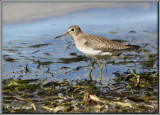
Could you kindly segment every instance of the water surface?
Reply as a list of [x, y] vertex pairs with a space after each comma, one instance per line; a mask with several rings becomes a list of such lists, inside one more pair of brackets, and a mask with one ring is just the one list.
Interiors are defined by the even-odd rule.
[[[114, 78], [116, 72], [122, 74], [127, 71], [133, 70], [134, 68], [137, 72], [150, 71], [156, 71], [157, 69], [157, 13], [157, 3], [148, 3], [149, 7], [147, 8], [143, 6], [135, 6], [115, 8], [97, 8], [85, 10], [74, 12], [59, 16], [48, 18], [36, 20], [24, 23], [20, 23], [5, 25], [3, 25], [2, 31], [3, 41], [2, 39], [3, 67], [3, 75], [8, 78], [21, 79], [44, 79], [46, 76], [48, 81], [56, 80], [60, 81], [64, 79], [70, 80], [77, 79], [89, 79], [88, 75], [91, 65], [90, 60], [77, 50], [75, 46], [73, 38], [70, 36], [65, 36], [58, 39], [52, 39], [56, 36], [65, 32], [69, 26], [73, 25], [77, 25], [81, 27], [82, 31], [85, 33], [97, 35], [120, 41], [123, 43], [128, 44], [140, 45], [143, 50], [144, 50], [155, 58], [154, 64], [150, 66], [147, 59], [142, 51], [132, 52], [128, 52], [124, 53], [120, 56], [112, 58], [107, 61], [107, 67], [105, 67], [106, 61], [102, 60], [104, 69], [103, 70], [103, 84]], [[99, 81], [99, 67], [97, 63], [92, 73], [92, 78]], [[27, 68], [29, 69], [29, 72], [26, 72], [26, 65], [28, 64]]]

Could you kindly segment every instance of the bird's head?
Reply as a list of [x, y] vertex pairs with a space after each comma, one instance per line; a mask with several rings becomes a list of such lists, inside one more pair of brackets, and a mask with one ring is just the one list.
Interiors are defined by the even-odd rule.
[[73, 37], [77, 36], [79, 33], [83, 33], [82, 32], [79, 26], [75, 25], [72, 26], [71, 25], [65, 33], [60, 35], [55, 38], [57, 38], [67, 35], [71, 35]]

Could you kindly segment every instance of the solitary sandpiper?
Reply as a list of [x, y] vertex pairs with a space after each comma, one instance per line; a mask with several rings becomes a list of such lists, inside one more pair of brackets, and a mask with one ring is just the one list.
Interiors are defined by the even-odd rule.
[[[67, 31], [63, 34], [56, 37], [57, 38], [58, 38], [65, 35], [70, 35], [74, 38], [75, 44], [78, 50], [84, 54], [88, 57], [98, 61], [100, 68], [100, 82], [101, 84], [102, 76], [102, 67], [103, 69], [101, 62], [100, 63], [99, 59], [106, 59], [112, 56], [114, 56], [126, 51], [130, 51], [139, 49], [140, 47], [141, 46], [133, 45], [128, 45], [119, 43], [115, 41], [110, 40], [106, 38], [98, 36], [86, 34], [82, 32], [79, 26], [73, 25], [74, 26], [70, 26]], [[93, 63], [89, 73], [90, 80], [91, 78], [91, 73], [93, 69], [94, 65], [94, 61]]]

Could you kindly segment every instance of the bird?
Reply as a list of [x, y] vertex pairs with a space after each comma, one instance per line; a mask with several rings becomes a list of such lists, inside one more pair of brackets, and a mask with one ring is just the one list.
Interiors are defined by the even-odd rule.
[[[127, 51], [130, 51], [137, 50], [141, 47], [137, 45], [128, 45], [117, 42], [104, 37], [88, 34], [83, 33], [80, 27], [76, 25], [73, 25], [68, 28], [68, 29], [64, 34], [58, 35], [55, 39], [59, 38], [63, 36], [68, 35], [72, 36], [74, 39], [75, 44], [76, 48], [86, 56], [94, 60], [97, 60], [98, 63], [100, 68], [100, 84], [102, 80], [102, 71], [103, 67], [100, 61], [100, 59], [107, 59], [113, 56], [115, 56]], [[90, 70], [89, 73], [90, 80], [92, 80], [91, 75], [91, 73], [94, 67], [94, 63], [96, 62], [93, 62]]]

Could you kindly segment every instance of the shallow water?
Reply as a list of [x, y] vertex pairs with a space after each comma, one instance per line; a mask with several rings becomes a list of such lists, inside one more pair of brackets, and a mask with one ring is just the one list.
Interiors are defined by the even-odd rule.
[[[158, 51], [157, 44], [158, 44], [157, 40], [157, 4], [152, 3], [148, 3], [149, 7], [144, 7], [136, 6], [116, 8], [99, 8], [84, 10], [76, 12], [69, 13], [64, 15], [43, 19], [35, 20], [30, 22], [5, 25], [3, 25], [2, 31], [3, 41], [2, 39], [3, 67], [3, 75], [8, 78], [33, 79], [43, 79], [46, 77], [48, 78], [47, 82], [52, 80], [61, 81], [64, 79], [70, 80], [77, 79], [89, 79], [88, 75], [91, 65], [90, 60], [77, 50], [74, 44], [73, 38], [69, 36], [65, 36], [58, 39], [52, 39], [56, 36], [65, 32], [69, 26], [74, 25], [79, 25], [84, 33], [92, 34], [101, 36], [116, 40], [122, 40], [123, 43], [128, 44], [140, 45], [143, 49], [155, 58], [154, 64], [149, 67], [149, 62], [142, 51], [136, 52], [127, 52], [122, 54], [121, 57], [116, 57], [108, 60], [107, 68], [105, 68], [105, 62], [107, 61], [103, 60], [103, 83], [107, 82], [111, 79], [115, 77], [115, 72], [122, 73], [131, 70], [136, 69], [137, 72], [148, 71], [153, 71], [157, 70], [157, 49]], [[99, 80], [99, 67], [97, 63], [92, 73], [92, 78], [98, 80]], [[28, 65], [29, 72], [25, 71], [27, 63]]]

